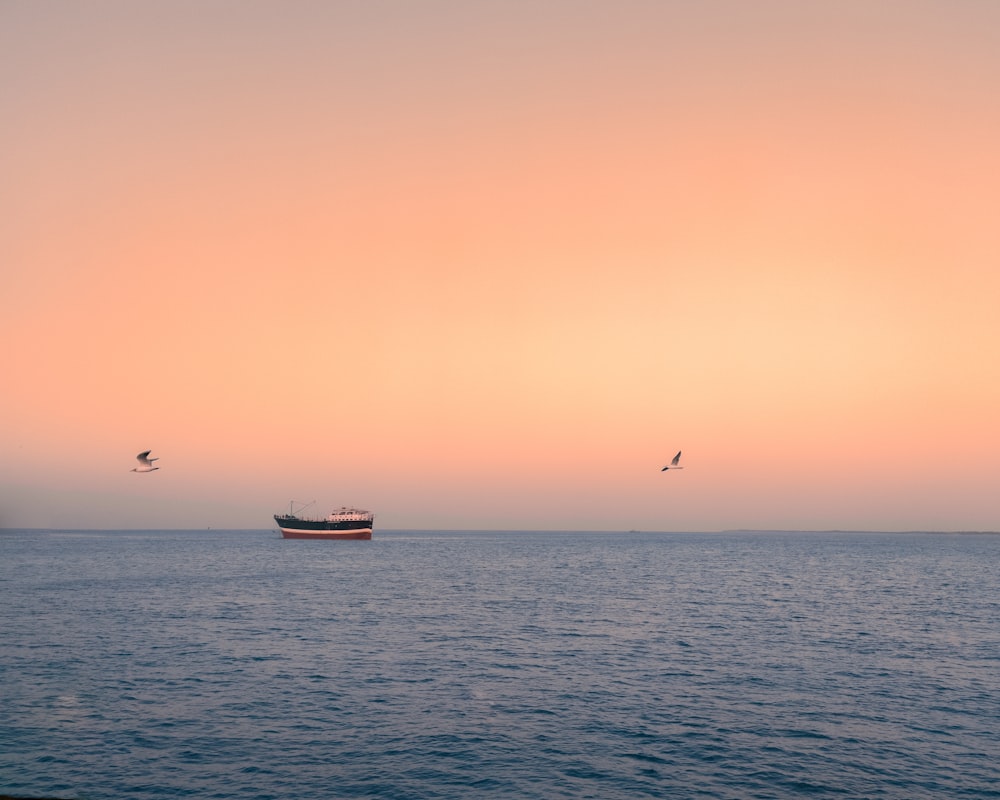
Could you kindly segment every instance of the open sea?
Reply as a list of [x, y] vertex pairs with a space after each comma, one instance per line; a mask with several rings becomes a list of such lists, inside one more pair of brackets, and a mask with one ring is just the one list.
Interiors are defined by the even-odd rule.
[[753, 532], [712, 534], [379, 531], [371, 542], [282, 540], [274, 531], [6, 531], [0, 531], [0, 794], [86, 799], [231, 798], [243, 800], [521, 798], [1000, 798], [1000, 535]]

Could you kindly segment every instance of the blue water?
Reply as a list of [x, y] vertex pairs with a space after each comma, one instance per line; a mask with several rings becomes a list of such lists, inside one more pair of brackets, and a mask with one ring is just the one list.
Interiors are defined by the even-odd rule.
[[270, 531], [43, 532], [0, 531], [0, 793], [78, 798], [534, 798], [1000, 798], [1000, 536], [916, 534], [629, 534], [377, 532], [372, 542], [286, 542]]

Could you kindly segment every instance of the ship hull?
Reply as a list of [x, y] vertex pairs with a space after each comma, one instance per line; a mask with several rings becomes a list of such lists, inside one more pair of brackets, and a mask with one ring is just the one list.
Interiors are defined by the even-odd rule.
[[315, 539], [370, 540], [373, 532], [370, 520], [326, 520], [304, 519], [288, 516], [275, 515], [274, 518], [284, 539]]
[[345, 531], [327, 531], [321, 530], [315, 531], [295, 529], [280, 528], [283, 538], [288, 539], [345, 540], [369, 540], [373, 537], [371, 528]]

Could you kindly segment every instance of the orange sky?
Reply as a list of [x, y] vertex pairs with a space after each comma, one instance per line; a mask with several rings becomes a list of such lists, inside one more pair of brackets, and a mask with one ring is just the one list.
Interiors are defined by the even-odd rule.
[[[1000, 5], [974, 0], [883, 2], [370, 2], [22, 2], [0, 4], [0, 369], [0, 527], [266, 527], [291, 498], [372, 508], [381, 527], [708, 530], [735, 528], [1000, 529], [1000, 224]], [[135, 452], [150, 448], [162, 458], [156, 474], [130, 474]], [[658, 470], [680, 448], [688, 469], [665, 475]]]

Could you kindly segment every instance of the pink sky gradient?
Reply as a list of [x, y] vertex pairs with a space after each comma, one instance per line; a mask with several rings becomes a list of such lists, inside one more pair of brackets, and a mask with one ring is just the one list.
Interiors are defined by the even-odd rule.
[[[735, 528], [1000, 529], [1000, 103], [1000, 5], [984, 2], [428, 2], [302, 2], [54, 3], [25, 1], [0, 5], [0, 259], [4, 283], [0, 298], [0, 527], [266, 527], [291, 498], [372, 508], [381, 527], [705, 530]], [[162, 459], [155, 474], [130, 474], [136, 452], [150, 448]], [[679, 448], [683, 472], [659, 472]]]

